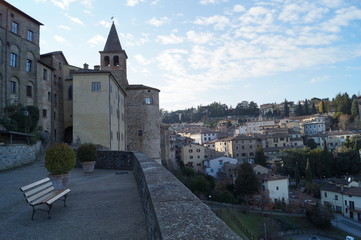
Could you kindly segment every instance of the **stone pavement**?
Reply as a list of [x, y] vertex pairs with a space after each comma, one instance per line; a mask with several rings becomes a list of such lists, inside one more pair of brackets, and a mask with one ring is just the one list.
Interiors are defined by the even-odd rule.
[[350, 236], [357, 237], [361, 238], [361, 223], [356, 221], [354, 221], [339, 214], [336, 214], [336, 219], [332, 221], [332, 225], [343, 230], [344, 231], [350, 234]]
[[51, 213], [52, 219], [47, 219], [47, 212], [37, 211], [32, 222], [31, 218], [32, 208], [26, 201], [19, 188], [23, 186], [41, 179], [49, 175], [41, 158], [30, 165], [10, 170], [0, 172], [0, 240], [44, 239], [48, 240], [57, 239], [85, 239], [89, 240], [102, 239], [147, 239], [145, 217], [134, 176], [132, 171], [110, 170], [96, 169], [93, 174], [84, 174], [82, 169], [75, 169], [70, 172], [69, 187], [71, 191], [67, 199], [67, 207], [63, 207], [63, 201], [55, 201]]

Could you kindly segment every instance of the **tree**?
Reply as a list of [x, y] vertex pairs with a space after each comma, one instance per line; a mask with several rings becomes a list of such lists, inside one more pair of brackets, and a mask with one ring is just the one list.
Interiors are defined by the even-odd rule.
[[312, 102], [311, 113], [312, 114], [316, 114], [317, 112], [316, 107], [314, 102]]
[[237, 194], [242, 196], [254, 194], [254, 193], [258, 192], [258, 189], [259, 183], [256, 175], [252, 168], [252, 166], [248, 163], [244, 163], [239, 166], [238, 173], [237, 171], [238, 175], [235, 182], [235, 189]]
[[305, 99], [304, 108], [304, 115], [309, 115], [309, 110], [308, 101], [309, 100]]
[[290, 112], [287, 100], [285, 98], [284, 105], [284, 115], [285, 117], [289, 117], [289, 110]]
[[304, 115], [303, 106], [302, 106], [300, 101], [299, 100], [298, 105], [296, 109], [296, 114], [297, 116], [301, 116]]
[[317, 145], [314, 139], [313, 138], [309, 138], [308, 140], [307, 138], [306, 146], [310, 148], [312, 150], [318, 147], [317, 146]]
[[300, 182], [300, 175], [299, 166], [298, 162], [296, 162], [295, 171], [295, 178], [296, 186], [298, 186]]
[[255, 163], [263, 166], [267, 166], [267, 159], [268, 159], [264, 152], [263, 148], [261, 146], [259, 147], [258, 147], [256, 152], [255, 155]]
[[359, 116], [359, 112], [358, 103], [356, 99], [355, 98], [352, 102], [351, 109], [351, 115], [355, 118]]
[[331, 220], [334, 219], [334, 215], [332, 212], [331, 206], [329, 205], [324, 206], [316, 204], [312, 206], [306, 210], [306, 218], [316, 226], [320, 228], [327, 228], [331, 226]]
[[307, 159], [307, 161], [305, 171], [306, 175], [306, 179], [308, 182], [312, 182], [312, 177], [313, 179], [312, 174], [312, 170], [311, 168], [309, 159]]
[[319, 110], [317, 110], [321, 113], [326, 113], [327, 111], [326, 105], [326, 101], [324, 100], [322, 100], [319, 105]]

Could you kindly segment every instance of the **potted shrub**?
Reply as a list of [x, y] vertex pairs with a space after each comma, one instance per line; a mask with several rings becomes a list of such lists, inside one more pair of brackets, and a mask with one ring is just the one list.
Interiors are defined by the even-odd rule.
[[95, 145], [91, 143], [83, 143], [85, 144], [81, 144], [77, 152], [78, 159], [82, 165], [83, 169], [85, 173], [91, 173], [94, 171], [94, 167], [96, 163], [97, 159], [97, 150]]
[[70, 170], [73, 169], [76, 163], [76, 155], [74, 150], [68, 145], [64, 143], [59, 143], [51, 146], [46, 150], [45, 157], [45, 166], [50, 173], [49, 177], [52, 181], [55, 188], [59, 190], [67, 188], [68, 179]]

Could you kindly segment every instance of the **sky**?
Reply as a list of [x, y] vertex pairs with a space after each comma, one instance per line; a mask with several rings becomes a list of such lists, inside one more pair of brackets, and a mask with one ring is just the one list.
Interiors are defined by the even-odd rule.
[[206, 105], [217, 101], [232, 107], [243, 101], [254, 101], [259, 105], [267, 103], [281, 103], [286, 99], [294, 102], [315, 97], [332, 99], [339, 93], [360, 94], [361, 86], [361, 0], [355, 0], [25, 0], [6, 0], [11, 4], [44, 24], [40, 30], [40, 54], [56, 51], [62, 51], [70, 65], [82, 67], [85, 62], [91, 67], [101, 64], [99, 51], [103, 50], [112, 22], [114, 20], [122, 47], [128, 55], [128, 80], [130, 84], [142, 84], [160, 89], [160, 108], [170, 111]]

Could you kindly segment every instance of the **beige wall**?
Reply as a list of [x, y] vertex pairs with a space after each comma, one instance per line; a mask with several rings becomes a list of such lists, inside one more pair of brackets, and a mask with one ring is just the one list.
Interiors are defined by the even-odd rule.
[[[124, 136], [125, 127], [124, 120], [121, 120], [121, 113], [120, 115], [120, 121], [118, 121], [117, 112], [118, 109], [120, 113], [124, 112], [124, 93], [114, 84], [115, 80], [110, 73], [93, 73], [78, 73], [73, 75], [73, 141], [82, 143], [89, 142], [99, 144], [112, 150], [125, 150], [125, 137], [121, 138], [121, 133]], [[92, 91], [92, 82], [100, 82], [101, 86], [101, 91]], [[119, 106], [115, 99], [120, 99]], [[112, 92], [110, 92], [110, 86], [112, 86]], [[116, 136], [119, 131], [119, 138]], [[119, 92], [119, 98], [117, 92]]]
[[204, 168], [203, 164], [205, 153], [205, 147], [200, 145], [194, 144], [192, 144], [187, 146], [183, 146], [181, 150], [181, 160], [184, 164], [185, 166], [193, 168], [196, 172], [200, 173], [204, 173]]

